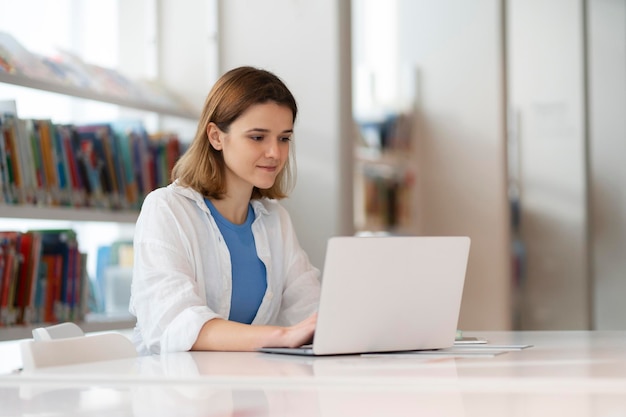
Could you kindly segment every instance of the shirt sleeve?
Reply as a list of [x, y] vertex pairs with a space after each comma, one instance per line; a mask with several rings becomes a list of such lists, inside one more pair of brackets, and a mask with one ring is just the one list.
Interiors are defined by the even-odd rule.
[[171, 206], [153, 194], [146, 198], [136, 225], [134, 241], [134, 260], [130, 310], [137, 318], [137, 327], [136, 332], [140, 336], [137, 342], [144, 346], [137, 346], [138, 350], [156, 353], [190, 350], [205, 322], [219, 316], [208, 307], [203, 297], [195, 275], [188, 242], [189, 237], [181, 231], [181, 225]]
[[278, 318], [278, 324], [288, 326], [298, 323], [316, 312], [319, 304], [320, 286], [320, 270], [312, 265], [307, 254], [300, 245], [288, 213], [284, 210], [281, 217], [285, 247], [285, 266], [286, 274], [285, 285], [283, 290], [281, 307]]

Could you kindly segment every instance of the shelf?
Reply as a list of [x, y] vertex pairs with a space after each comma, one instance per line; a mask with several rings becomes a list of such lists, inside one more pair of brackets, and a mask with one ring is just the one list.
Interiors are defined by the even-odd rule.
[[[85, 321], [76, 323], [85, 333], [94, 332], [98, 332], [114, 330], [121, 330], [132, 329], [135, 325], [134, 317], [120, 318], [121, 317], [109, 318], [96, 316], [93, 318], [89, 318]], [[32, 339], [32, 330], [36, 328], [48, 326], [52, 324], [42, 323], [30, 325], [19, 325], [7, 327], [0, 327], [0, 341], [4, 341], [26, 339]]]
[[23, 205], [12, 205], [0, 204], [0, 218], [44, 219], [45, 220], [58, 220], [84, 222], [105, 222], [128, 223], [135, 223], [139, 213], [135, 211], [113, 211], [89, 208], [51, 207], [42, 207]]
[[200, 116], [192, 111], [173, 106], [160, 105], [149, 101], [120, 97], [114, 95], [99, 93], [74, 86], [52, 81], [42, 80], [27, 77], [17, 74], [11, 74], [4, 72], [0, 72], [0, 83], [4, 83], [75, 97], [118, 105], [125, 107], [154, 112], [166, 115], [195, 120]]

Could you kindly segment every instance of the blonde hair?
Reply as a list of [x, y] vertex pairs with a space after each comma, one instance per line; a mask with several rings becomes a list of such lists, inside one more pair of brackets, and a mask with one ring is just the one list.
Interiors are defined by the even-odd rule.
[[[294, 97], [284, 83], [274, 74], [265, 70], [245, 66], [232, 69], [219, 78], [207, 96], [194, 139], [187, 150], [178, 160], [172, 170], [171, 180], [194, 189], [206, 197], [218, 199], [222, 198], [226, 192], [225, 165], [222, 153], [211, 146], [207, 134], [207, 125], [212, 122], [223, 132], [228, 132], [231, 124], [252, 105], [270, 102], [289, 108], [292, 112], [294, 124], [297, 114], [297, 105]], [[294, 148], [290, 145], [290, 155], [272, 187], [265, 189], [254, 187], [251, 198], [256, 199], [265, 197], [275, 199], [286, 198], [295, 183], [295, 169]]]

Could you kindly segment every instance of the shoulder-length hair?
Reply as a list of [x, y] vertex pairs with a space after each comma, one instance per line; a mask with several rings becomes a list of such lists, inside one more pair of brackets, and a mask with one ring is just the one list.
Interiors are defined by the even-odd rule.
[[[207, 125], [213, 121], [222, 132], [228, 132], [231, 124], [252, 105], [271, 102], [287, 107], [292, 111], [294, 124], [297, 114], [297, 104], [292, 94], [283, 82], [274, 74], [265, 70], [246, 66], [233, 69], [225, 73], [215, 84], [207, 96], [194, 139], [187, 150], [176, 163], [171, 174], [171, 181], [177, 180], [180, 185], [191, 187], [206, 197], [220, 199], [226, 194], [225, 165], [222, 153], [211, 146], [207, 133]], [[292, 143], [289, 157], [272, 187], [267, 189], [261, 189], [254, 187], [251, 198], [258, 199], [265, 197], [275, 199], [286, 198], [295, 183], [295, 169], [294, 148]]]

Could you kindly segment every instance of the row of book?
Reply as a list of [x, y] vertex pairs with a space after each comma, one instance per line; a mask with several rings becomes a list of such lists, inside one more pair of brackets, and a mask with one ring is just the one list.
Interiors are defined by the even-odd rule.
[[49, 120], [22, 119], [7, 113], [0, 116], [0, 203], [49, 206], [92, 207], [107, 209], [138, 209], [147, 193], [156, 188], [168, 184], [171, 168], [185, 149], [176, 134], [148, 134], [141, 122], [117, 122], [82, 125], [57, 124]]
[[86, 254], [79, 250], [75, 232], [69, 228], [64, 230], [37, 230], [24, 232], [10, 231], [0, 231], [0, 326], [42, 323], [53, 323], [65, 321], [82, 321], [88, 309], [89, 285], [86, 269]]

